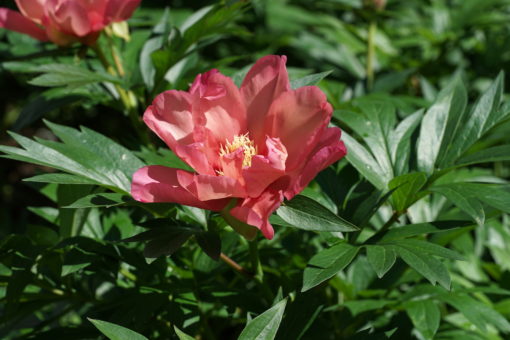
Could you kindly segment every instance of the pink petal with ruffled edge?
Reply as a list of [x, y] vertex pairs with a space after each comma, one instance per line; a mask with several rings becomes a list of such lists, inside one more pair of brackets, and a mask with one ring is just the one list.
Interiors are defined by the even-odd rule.
[[89, 21], [87, 10], [79, 3], [75, 1], [63, 0], [48, 0], [45, 8], [47, 19], [50, 23], [52, 25], [58, 28], [58, 31], [68, 34], [83, 37], [90, 33], [91, 33], [91, 24]]
[[246, 198], [240, 202], [230, 211], [230, 214], [239, 220], [256, 227], [260, 230], [267, 239], [272, 239], [274, 235], [274, 230], [272, 226], [269, 222], [269, 217], [280, 205], [283, 200], [283, 194], [279, 191], [266, 190], [258, 198]]
[[246, 190], [249, 197], [257, 197], [273, 182], [285, 174], [285, 163], [288, 155], [284, 145], [278, 139], [274, 138], [266, 137], [266, 155], [257, 155], [252, 158], [252, 165], [243, 170], [243, 175], [246, 185]]
[[220, 146], [225, 144], [227, 140], [231, 141], [233, 137], [246, 131], [246, 111], [239, 90], [231, 79], [221, 74], [215, 69], [197, 76], [190, 89], [189, 93], [193, 99], [192, 103], [195, 140], [206, 141], [207, 147], [211, 152], [210, 157], [212, 157], [211, 161], [217, 163], [217, 154], [219, 154]]
[[264, 125], [265, 118], [273, 101], [284, 92], [290, 90], [290, 85], [287, 72], [285, 65], [286, 61], [286, 56], [279, 56], [271, 55], [259, 59], [247, 73], [241, 85], [241, 92], [247, 111], [248, 128], [250, 133], [250, 137], [254, 140], [257, 145], [263, 145], [265, 136]]
[[194, 126], [192, 120], [191, 96], [187, 92], [171, 90], [163, 93], [157, 96], [152, 105], [148, 107], [144, 114], [143, 119], [149, 128], [154, 132], [182, 159], [199, 173], [215, 175], [215, 172], [207, 157], [203, 143], [195, 142], [193, 132]]
[[297, 171], [292, 174], [289, 174], [291, 181], [284, 193], [285, 197], [289, 200], [302, 191], [319, 172], [336, 162], [345, 156], [347, 151], [343, 141], [340, 140], [341, 134], [341, 130], [336, 127], [332, 127], [325, 130], [320, 141], [311, 153], [312, 157]]
[[179, 170], [162, 166], [146, 166], [136, 171], [133, 177], [131, 189], [131, 194], [135, 200], [146, 203], [166, 202], [173, 203], [177, 203], [204, 209], [219, 211], [223, 209], [228, 203], [228, 199], [205, 201], [200, 200], [179, 184], [178, 175]]
[[25, 17], [21, 14], [15, 11], [8, 9], [4, 8], [0, 8], [0, 27], [28, 35], [38, 40], [47, 42], [48, 38], [44, 30], [42, 29], [36, 24], [29, 19]]
[[332, 108], [323, 92], [317, 87], [312, 86], [308, 87], [302, 87], [296, 90], [284, 92], [274, 101], [266, 118], [265, 125], [265, 130], [269, 136], [279, 138], [288, 151], [288, 158], [286, 164], [287, 171], [291, 171], [300, 166], [306, 159], [320, 138], [320, 134], [328, 124], [332, 113]]
[[198, 175], [181, 170], [177, 170], [177, 177], [180, 184], [196, 197], [200, 200], [209, 200], [226, 198], [231, 197], [243, 197], [247, 194], [244, 189], [237, 179], [224, 176], [202, 175]]

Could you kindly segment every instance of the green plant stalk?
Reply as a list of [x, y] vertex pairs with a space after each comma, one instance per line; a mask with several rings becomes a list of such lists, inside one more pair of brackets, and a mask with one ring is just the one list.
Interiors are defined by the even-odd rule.
[[268, 303], [272, 303], [274, 296], [271, 290], [268, 286], [264, 281], [264, 274], [259, 255], [257, 237], [252, 241], [248, 241], [249, 249], [249, 253], [251, 262], [252, 270], [255, 274], [254, 277], [256, 281], [259, 285], [263, 294], [267, 300]]
[[[145, 130], [137, 113], [137, 104], [135, 95], [130, 90], [126, 90], [117, 84], [113, 84], [118, 93], [122, 104], [133, 126], [144, 144], [149, 145], [149, 139], [146, 133], [144, 133]], [[95, 53], [103, 66], [108, 73], [114, 76], [122, 75], [123, 70], [121, 65], [119, 72], [112, 66], [106, 57], [100, 46], [97, 43], [91, 47]], [[113, 49], [111, 54], [115, 53]], [[117, 54], [117, 59], [119, 58]]]
[[374, 71], [375, 49], [375, 37], [377, 29], [377, 24], [375, 19], [372, 19], [369, 24], [367, 40], [367, 53], [366, 68], [367, 88], [369, 92], [373, 89], [374, 79]]

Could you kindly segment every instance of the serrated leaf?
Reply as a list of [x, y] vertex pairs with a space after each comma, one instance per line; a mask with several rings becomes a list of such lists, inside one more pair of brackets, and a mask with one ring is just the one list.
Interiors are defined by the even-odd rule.
[[249, 322], [243, 330], [237, 340], [273, 340], [275, 337], [283, 316], [287, 301], [286, 298], [272, 307]]
[[379, 278], [382, 278], [391, 268], [394, 264], [396, 260], [396, 255], [394, 251], [391, 247], [387, 247], [376, 245], [366, 245], [367, 257], [368, 261], [376, 273]]
[[394, 191], [391, 197], [392, 197], [394, 204], [395, 210], [399, 212], [403, 212], [411, 205], [420, 198], [417, 194], [421, 188], [426, 184], [427, 178], [426, 174], [422, 172], [416, 173], [410, 173], [396, 177], [391, 180], [388, 185], [389, 189]]
[[311, 86], [316, 85], [323, 79], [333, 72], [332, 70], [324, 72], [309, 75], [302, 78], [296, 79], [291, 81], [290, 84], [292, 89], [296, 89], [305, 86]]
[[284, 204], [277, 211], [278, 216], [286, 222], [300, 229], [317, 231], [342, 232], [350, 232], [358, 230], [356, 226], [335, 214], [319, 203], [307, 197], [299, 195]]
[[88, 318], [89, 321], [94, 324], [95, 327], [102, 333], [111, 340], [149, 340], [144, 336], [127, 328], [108, 322], [95, 319]]
[[312, 257], [304, 271], [302, 292], [306, 291], [331, 278], [348, 265], [354, 258], [359, 250], [359, 248], [345, 243], [340, 243], [320, 252], [313, 257]]

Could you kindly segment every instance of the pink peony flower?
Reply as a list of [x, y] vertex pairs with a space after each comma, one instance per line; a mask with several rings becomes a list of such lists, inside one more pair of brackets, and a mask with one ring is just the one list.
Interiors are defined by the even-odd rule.
[[77, 41], [92, 45], [96, 41], [102, 29], [111, 23], [127, 20], [138, 6], [141, 0], [15, 0], [21, 13], [5, 8], [0, 8], [0, 27], [5, 28], [29, 35], [36, 39], [43, 41], [51, 41], [59, 45], [68, 45]]
[[284, 198], [290, 199], [303, 190], [318, 172], [342, 158], [347, 153], [344, 144], [340, 139], [341, 131], [338, 127], [327, 127], [333, 111], [323, 92], [317, 86], [306, 86], [295, 90], [291, 89], [285, 65], [286, 56], [266, 56], [257, 61], [247, 74], [239, 90], [230, 78], [214, 70], [198, 75], [188, 92], [172, 90], [159, 94], [145, 112], [143, 120], [177, 155], [194, 169], [197, 173], [161, 166], [147, 166], [140, 169], [133, 176], [131, 194], [137, 200], [143, 202], [172, 202], [217, 211], [230, 208], [232, 199], [237, 199], [229, 214], [237, 219], [261, 230], [266, 238], [271, 239], [275, 233], [267, 218], [280, 206]]

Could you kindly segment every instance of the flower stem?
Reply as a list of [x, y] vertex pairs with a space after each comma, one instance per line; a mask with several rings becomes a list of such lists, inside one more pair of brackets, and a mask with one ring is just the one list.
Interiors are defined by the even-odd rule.
[[371, 19], [368, 30], [367, 45], [366, 75], [367, 79], [367, 88], [369, 92], [373, 89], [374, 77], [374, 70], [375, 48], [375, 37], [377, 29], [377, 24], [375, 19]]
[[273, 301], [274, 297], [272, 292], [268, 286], [264, 281], [264, 274], [259, 255], [257, 238], [255, 236], [255, 239], [248, 242], [249, 246], [249, 251], [251, 262], [252, 267], [252, 271], [255, 273], [254, 277], [266, 299], [269, 304]]
[[[133, 126], [144, 144], [149, 145], [149, 139], [142, 124], [137, 111], [137, 103], [135, 95], [129, 90], [124, 89], [118, 84], [113, 84], [119, 96], [122, 104]], [[96, 43], [91, 47], [97, 56], [103, 66], [108, 73], [114, 76], [118, 76], [123, 77], [125, 74], [118, 55], [112, 48], [112, 56], [115, 54], [113, 58], [117, 68], [117, 70], [111, 65], [98, 43]], [[109, 44], [113, 47], [113, 42]]]
[[220, 259], [228, 265], [233, 269], [242, 275], [249, 278], [253, 278], [255, 276], [247, 270], [232, 259], [222, 252], [220, 255]]

